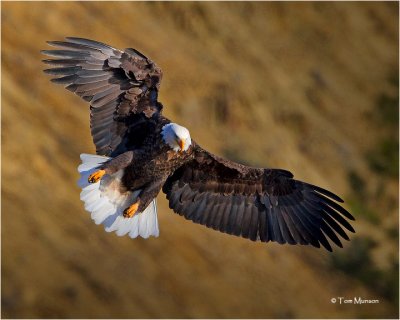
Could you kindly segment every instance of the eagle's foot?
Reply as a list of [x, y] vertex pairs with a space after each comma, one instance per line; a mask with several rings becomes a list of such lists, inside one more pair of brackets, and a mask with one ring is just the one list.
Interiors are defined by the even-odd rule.
[[105, 170], [99, 170], [95, 172], [89, 176], [88, 181], [90, 183], [95, 183], [99, 181], [105, 174], [106, 173]]
[[124, 210], [123, 215], [124, 218], [130, 218], [134, 216], [134, 215], [137, 211], [139, 207], [140, 201], [137, 201], [137, 202], [133, 204], [129, 207]]

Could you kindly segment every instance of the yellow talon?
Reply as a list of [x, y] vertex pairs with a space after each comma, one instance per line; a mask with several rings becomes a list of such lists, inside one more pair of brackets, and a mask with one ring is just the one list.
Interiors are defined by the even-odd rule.
[[90, 183], [95, 183], [99, 181], [105, 174], [106, 173], [105, 170], [99, 170], [95, 172], [89, 176], [88, 181]]
[[129, 218], [133, 217], [136, 212], [137, 212], [139, 205], [140, 201], [137, 201], [137, 202], [133, 204], [129, 207], [124, 210], [123, 215], [124, 218]]

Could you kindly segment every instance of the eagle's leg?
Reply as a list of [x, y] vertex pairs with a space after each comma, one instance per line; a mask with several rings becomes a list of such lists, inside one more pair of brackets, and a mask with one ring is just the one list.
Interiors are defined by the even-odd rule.
[[134, 203], [124, 210], [123, 215], [126, 218], [130, 218], [136, 213], [144, 211], [154, 198], [157, 196], [166, 180], [166, 177], [159, 180], [153, 182], [144, 187], [138, 196], [135, 203]]
[[132, 162], [134, 155], [133, 151], [128, 151], [124, 153], [123, 153], [99, 166], [98, 170], [91, 174], [88, 178], [88, 182], [91, 183], [95, 183], [99, 181], [105, 174], [112, 174], [126, 167]]
[[124, 218], [131, 218], [138, 210], [140, 203], [140, 199], [133, 204], [124, 210], [123, 215]]
[[95, 183], [99, 181], [106, 173], [106, 171], [101, 169], [96, 171], [88, 177], [88, 182], [91, 183]]

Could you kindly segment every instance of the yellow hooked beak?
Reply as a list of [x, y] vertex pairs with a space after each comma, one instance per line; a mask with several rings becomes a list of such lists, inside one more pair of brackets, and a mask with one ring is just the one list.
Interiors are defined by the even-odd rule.
[[184, 140], [179, 140], [178, 145], [179, 143], [179, 145], [181, 153], [184, 149], [184, 145], [185, 147], [184, 142]]

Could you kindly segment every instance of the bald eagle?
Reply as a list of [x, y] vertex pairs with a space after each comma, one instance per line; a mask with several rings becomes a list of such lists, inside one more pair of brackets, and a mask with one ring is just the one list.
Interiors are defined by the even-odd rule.
[[57, 50], [45, 50], [41, 52], [53, 58], [42, 61], [52, 67], [43, 71], [56, 77], [51, 81], [62, 85], [90, 103], [90, 127], [97, 155], [81, 154], [82, 164], [78, 167], [81, 177], [78, 183], [82, 189], [81, 198], [96, 224], [104, 224], [106, 231], [115, 231], [120, 236], [128, 234], [131, 238], [158, 236], [159, 230], [157, 218], [156, 197], [161, 190], [166, 194], [171, 209], [185, 218], [219, 231], [256, 241], [321, 246], [332, 252], [328, 238], [338, 246], [343, 247], [339, 237], [350, 240], [344, 230], [355, 231], [346, 219], [354, 220], [353, 216], [339, 204], [344, 201], [332, 192], [311, 184], [295, 180], [290, 172], [282, 169], [256, 168], [236, 163], [208, 152], [191, 139], [188, 129], [171, 121], [162, 115], [163, 106], [157, 99], [163, 72], [154, 62], [138, 51], [130, 48], [122, 51], [100, 42], [68, 36], [65, 41], [48, 41]]

